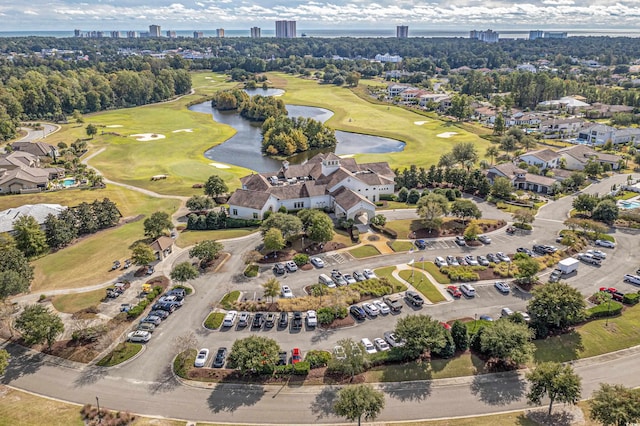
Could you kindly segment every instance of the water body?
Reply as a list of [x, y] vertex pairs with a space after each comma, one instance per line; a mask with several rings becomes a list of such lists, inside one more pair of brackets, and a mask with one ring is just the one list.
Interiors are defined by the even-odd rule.
[[[222, 112], [212, 108], [209, 101], [189, 107], [191, 111], [211, 114], [216, 122], [226, 124], [234, 128], [237, 132], [233, 137], [221, 144], [206, 151], [204, 156], [216, 162], [236, 165], [260, 172], [269, 172], [278, 170], [281, 166], [281, 161], [262, 155], [261, 150], [262, 137], [261, 132], [261, 124], [244, 119], [236, 112]], [[349, 154], [399, 152], [404, 149], [405, 144], [397, 140], [368, 135], [364, 135], [340, 131], [335, 131], [338, 143], [334, 153], [340, 155]], [[322, 108], [294, 105], [286, 105], [290, 117], [305, 117], [325, 122], [334, 114], [330, 111]], [[334, 150], [313, 150], [287, 158], [291, 164], [300, 164], [317, 154], [321, 152], [330, 152]], [[262, 88], [247, 92], [253, 95], [265, 93]]]

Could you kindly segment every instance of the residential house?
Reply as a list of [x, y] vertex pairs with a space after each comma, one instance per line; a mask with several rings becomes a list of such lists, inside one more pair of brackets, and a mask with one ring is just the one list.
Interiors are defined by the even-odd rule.
[[29, 153], [38, 157], [38, 158], [49, 157], [54, 159], [58, 157], [59, 153], [56, 147], [47, 143], [39, 141], [40, 142], [14, 142], [11, 146], [14, 151], [25, 152]]
[[612, 117], [615, 113], [633, 113], [634, 108], [630, 106], [620, 105], [611, 105], [599, 103], [593, 103], [590, 107], [585, 109], [585, 113], [587, 117], [592, 118], [608, 118]]
[[554, 118], [552, 119], [544, 120], [540, 123], [539, 128], [540, 132], [543, 133], [543, 137], [548, 138], [556, 138], [563, 139], [577, 136], [578, 132], [584, 124], [584, 120], [579, 118], [558, 119]]
[[364, 212], [370, 220], [375, 214], [375, 204], [382, 194], [394, 194], [395, 175], [386, 162], [357, 164], [353, 158], [341, 158], [332, 153], [327, 154], [318, 154], [303, 164], [290, 166], [286, 160], [279, 171], [248, 175], [241, 179], [242, 188], [235, 191], [228, 200], [230, 217], [248, 219], [262, 220], [266, 211], [276, 212], [283, 206], [288, 210], [313, 209], [322, 209], [335, 212], [336, 216], [352, 219]]
[[163, 260], [172, 253], [174, 241], [172, 238], [165, 236], [161, 236], [150, 244], [150, 246], [157, 260], [161, 261]]
[[398, 84], [390, 84], [387, 89], [387, 93], [389, 98], [394, 98], [399, 95], [406, 90], [413, 87], [408, 85]]
[[566, 96], [559, 99], [540, 102], [538, 105], [544, 107], [550, 107], [554, 108], [563, 109], [571, 113], [575, 113], [579, 110], [583, 109], [591, 105], [580, 99], [585, 99], [578, 96]]
[[610, 140], [614, 145], [627, 143], [632, 141], [635, 144], [636, 139], [640, 144], [640, 128], [627, 128], [619, 129], [603, 124], [594, 124], [581, 129], [578, 135], [578, 139], [586, 142], [591, 145], [603, 145]]
[[537, 68], [533, 65], [529, 63], [525, 63], [523, 64], [517, 65], [516, 70], [521, 71], [535, 73], [537, 72]]
[[543, 150], [530, 151], [526, 153], [519, 156], [518, 162], [524, 162], [530, 165], [537, 166], [541, 170], [553, 169], [558, 167], [558, 163], [561, 156], [557, 153], [549, 149], [541, 149]]
[[566, 169], [573, 170], [583, 170], [586, 164], [590, 161], [596, 161], [602, 165], [609, 164], [612, 170], [619, 170], [620, 164], [621, 156], [598, 152], [587, 146], [583, 145], [577, 145], [561, 149], [557, 152], [564, 160]]
[[419, 89], [415, 88], [410, 88], [401, 92], [399, 96], [400, 96], [402, 102], [407, 103], [416, 103], [418, 99], [419, 99], [421, 95], [427, 94], [428, 93], [424, 90]]
[[431, 102], [435, 102], [438, 106], [438, 110], [443, 111], [447, 110], [451, 105], [451, 98], [449, 95], [445, 94], [430, 93], [426, 93], [419, 96], [419, 105], [424, 108]]
[[552, 187], [556, 180], [549, 177], [533, 174], [526, 171], [509, 162], [492, 166], [487, 172], [487, 177], [492, 185], [497, 177], [504, 177], [510, 180], [514, 188], [518, 189], [531, 191], [546, 194], [552, 192]]
[[0, 194], [10, 193], [38, 192], [47, 189], [50, 180], [64, 177], [65, 169], [56, 167], [46, 168], [40, 168], [40, 160], [38, 156], [27, 152], [19, 151], [15, 151], [7, 154], [0, 155]]
[[8, 209], [0, 212], [0, 233], [9, 232], [13, 231], [13, 224], [19, 217], [26, 216], [32, 216], [42, 227], [49, 213], [57, 217], [63, 211], [67, 209], [67, 207], [57, 204], [36, 204], [34, 205], [24, 205], [17, 207]]

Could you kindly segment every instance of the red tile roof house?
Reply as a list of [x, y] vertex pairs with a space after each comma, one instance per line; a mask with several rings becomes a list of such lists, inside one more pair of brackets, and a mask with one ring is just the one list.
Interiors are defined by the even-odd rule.
[[367, 214], [369, 220], [375, 216], [375, 202], [380, 201], [380, 194], [394, 194], [395, 175], [386, 162], [358, 164], [351, 158], [341, 158], [332, 153], [316, 155], [305, 163], [300, 165], [290, 165], [285, 161], [279, 171], [248, 175], [241, 179], [242, 188], [235, 191], [228, 200], [230, 217], [246, 219], [262, 220], [266, 211], [276, 212], [283, 206], [289, 211], [314, 208], [335, 212], [336, 217], [352, 219], [363, 213]]

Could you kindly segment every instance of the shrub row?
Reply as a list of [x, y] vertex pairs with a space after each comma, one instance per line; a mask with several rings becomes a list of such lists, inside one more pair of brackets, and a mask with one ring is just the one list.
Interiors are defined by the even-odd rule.
[[623, 299], [623, 303], [630, 305], [635, 305], [639, 303], [640, 301], [640, 293], [628, 293], [624, 295]]
[[371, 225], [370, 223], [370, 227], [377, 231], [382, 233], [393, 239], [395, 239], [399, 236], [395, 230], [385, 227], [383, 227], [376, 225], [372, 223]]
[[379, 196], [379, 200], [382, 201], [395, 201], [397, 200], [397, 196], [394, 194], [380, 194]]
[[332, 323], [336, 318], [342, 319], [346, 317], [348, 313], [346, 307], [342, 306], [332, 306], [326, 307], [319, 308], [317, 312], [318, 318], [319, 323], [324, 325]]
[[146, 308], [148, 306], [153, 303], [156, 298], [163, 292], [163, 288], [160, 286], [154, 286], [151, 292], [146, 295], [145, 299], [141, 300], [138, 304], [130, 309], [127, 313], [127, 318], [131, 320], [136, 318], [142, 314]]
[[310, 368], [318, 368], [322, 367], [327, 366], [328, 362], [333, 358], [330, 352], [322, 350], [310, 350], [305, 357], [305, 361], [309, 363]]
[[476, 281], [479, 279], [479, 275], [476, 271], [482, 270], [486, 270], [486, 267], [482, 266], [454, 266], [452, 267], [448, 266], [446, 267], [442, 267], [441, 271], [448, 276], [451, 280], [467, 282], [470, 281]]
[[587, 318], [597, 318], [611, 316], [616, 316], [620, 314], [623, 307], [621, 303], [614, 301], [603, 303], [594, 307], [587, 309]]

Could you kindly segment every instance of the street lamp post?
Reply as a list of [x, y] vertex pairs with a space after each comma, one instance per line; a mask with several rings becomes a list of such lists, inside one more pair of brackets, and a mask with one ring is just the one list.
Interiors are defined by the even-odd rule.
[[98, 396], [96, 396], [96, 400], [98, 411], [98, 423], [101, 423], [101, 413], [100, 409], [99, 400]]

